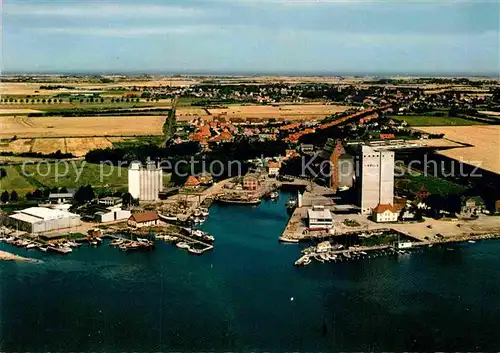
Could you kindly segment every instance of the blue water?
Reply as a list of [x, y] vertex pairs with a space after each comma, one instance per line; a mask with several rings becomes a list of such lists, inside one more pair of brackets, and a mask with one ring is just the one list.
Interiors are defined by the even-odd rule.
[[204, 228], [216, 237], [215, 250], [202, 256], [193, 256], [171, 245], [158, 242], [155, 250], [148, 253], [123, 253], [106, 245], [96, 248], [82, 247], [65, 256], [14, 248], [6, 244], [0, 245], [1, 249], [44, 260], [42, 264], [0, 262], [0, 351], [7, 351], [269, 351], [401, 351], [500, 350], [500, 273], [500, 241], [487, 241], [446, 247], [436, 247], [401, 257], [388, 257], [343, 264], [313, 264], [297, 269], [292, 265], [299, 255], [300, 246], [279, 244], [277, 239], [287, 220], [284, 204], [288, 195], [282, 194], [277, 203], [265, 202], [258, 206], [213, 206]]

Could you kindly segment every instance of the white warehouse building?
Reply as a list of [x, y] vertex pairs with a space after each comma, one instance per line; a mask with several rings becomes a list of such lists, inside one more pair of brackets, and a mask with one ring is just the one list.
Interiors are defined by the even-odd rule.
[[80, 216], [76, 214], [60, 210], [41, 207], [31, 207], [26, 209], [17, 211], [6, 219], [9, 226], [17, 228], [17, 229], [31, 233], [40, 233], [79, 226], [81, 223]]
[[163, 189], [163, 180], [162, 169], [156, 166], [154, 162], [148, 161], [145, 168], [140, 162], [132, 162], [129, 167], [128, 174], [128, 191], [134, 199], [138, 199], [142, 201], [155, 201], [159, 199], [159, 194]]

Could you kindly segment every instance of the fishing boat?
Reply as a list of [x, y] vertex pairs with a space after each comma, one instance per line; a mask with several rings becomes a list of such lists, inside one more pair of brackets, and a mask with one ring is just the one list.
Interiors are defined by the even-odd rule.
[[260, 203], [262, 199], [258, 198], [234, 198], [224, 197], [220, 197], [216, 200], [222, 203], [235, 204], [239, 204], [256, 205]]
[[182, 249], [186, 249], [190, 248], [189, 244], [188, 244], [185, 242], [180, 242], [176, 244], [177, 247]]

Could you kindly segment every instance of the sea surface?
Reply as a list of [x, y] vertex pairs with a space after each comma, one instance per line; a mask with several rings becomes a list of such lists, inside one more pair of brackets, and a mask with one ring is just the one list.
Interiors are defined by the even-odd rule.
[[429, 248], [408, 255], [384, 257], [339, 264], [313, 262], [307, 267], [297, 268], [292, 265], [300, 254], [301, 244], [278, 244], [278, 238], [288, 219], [284, 204], [289, 195], [283, 192], [277, 202], [264, 202], [258, 206], [213, 205], [204, 228], [216, 237], [215, 250], [200, 256], [194, 256], [172, 245], [157, 241], [156, 250], [149, 252], [124, 253], [105, 244], [95, 249], [85, 245], [68, 255], [45, 254], [1, 244], [0, 249], [43, 260], [43, 264], [0, 262], [0, 351], [60, 351], [146, 352], [151, 351], [272, 351], [425, 351], [492, 351], [500, 348], [500, 240]]

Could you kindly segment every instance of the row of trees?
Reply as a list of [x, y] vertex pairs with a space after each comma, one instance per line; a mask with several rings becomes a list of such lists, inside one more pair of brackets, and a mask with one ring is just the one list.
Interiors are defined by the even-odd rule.
[[9, 192], [4, 190], [0, 196], [1, 201], [4, 203], [11, 201], [13, 202], [18, 201], [19, 197], [18, 198], [18, 194], [14, 189], [9, 195]]

